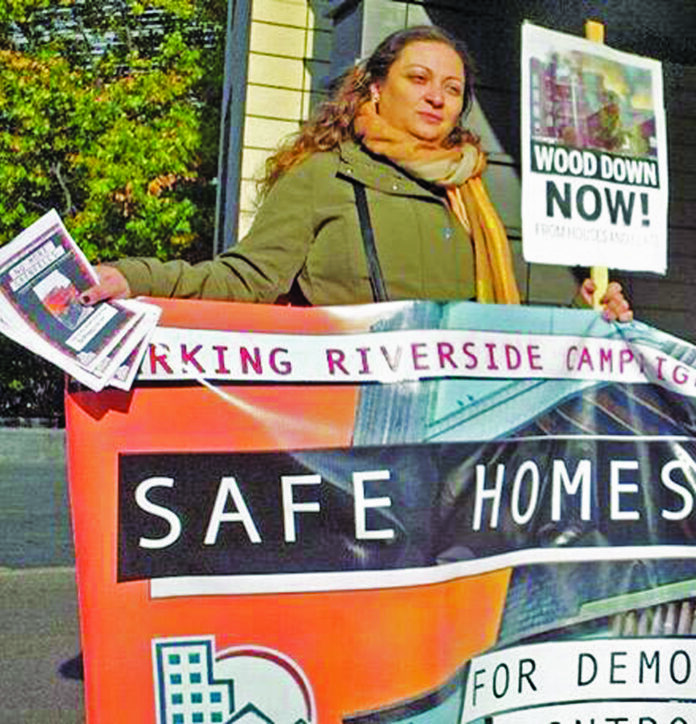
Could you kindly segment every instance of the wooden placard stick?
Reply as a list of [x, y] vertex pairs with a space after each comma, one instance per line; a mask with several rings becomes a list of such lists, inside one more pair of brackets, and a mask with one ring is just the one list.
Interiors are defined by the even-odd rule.
[[[593, 307], [596, 309], [601, 309], [600, 301], [606, 292], [609, 281], [609, 275], [607, 266], [592, 266], [590, 270], [590, 277], [595, 285], [595, 291], [593, 295]], [[604, 25], [597, 21], [587, 20], [585, 24], [585, 37], [593, 42], [604, 43]]]

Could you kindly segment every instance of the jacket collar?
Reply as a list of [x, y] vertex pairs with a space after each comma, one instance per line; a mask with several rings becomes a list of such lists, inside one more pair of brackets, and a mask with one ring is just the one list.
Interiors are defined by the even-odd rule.
[[354, 180], [366, 186], [388, 194], [424, 197], [433, 200], [442, 201], [443, 197], [416, 180], [398, 167], [387, 160], [371, 153], [358, 144], [352, 141], [344, 141], [339, 146], [339, 163], [337, 171], [337, 175]]

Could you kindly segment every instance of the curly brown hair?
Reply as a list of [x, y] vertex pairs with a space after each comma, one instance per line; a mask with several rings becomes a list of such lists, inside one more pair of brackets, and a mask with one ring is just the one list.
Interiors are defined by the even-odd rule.
[[367, 60], [361, 61], [339, 78], [330, 97], [319, 105], [297, 133], [287, 139], [266, 162], [266, 173], [259, 183], [259, 195], [262, 199], [283, 174], [313, 153], [332, 150], [342, 142], [350, 139], [356, 140], [353, 123], [360, 106], [370, 98], [370, 85], [385, 80], [390, 68], [407, 45], [420, 41], [444, 43], [456, 51], [463, 63], [465, 82], [463, 94], [463, 104], [459, 122], [446, 139], [445, 146], [454, 146], [466, 141], [478, 142], [475, 137], [461, 126], [461, 121], [470, 108], [473, 100], [473, 63], [463, 42], [438, 26], [416, 26], [392, 33], [381, 42]]

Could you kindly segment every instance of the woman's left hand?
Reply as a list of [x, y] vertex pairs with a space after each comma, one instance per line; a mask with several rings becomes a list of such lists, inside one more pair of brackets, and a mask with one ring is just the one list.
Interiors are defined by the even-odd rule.
[[[619, 283], [614, 281], [609, 283], [606, 292], [600, 301], [603, 306], [602, 315], [606, 321], [630, 322], [633, 318], [633, 313], [628, 302], [624, 296], [622, 288]], [[588, 278], [582, 284], [580, 291], [583, 298], [589, 306], [593, 306], [593, 295], [596, 287], [594, 282]]]

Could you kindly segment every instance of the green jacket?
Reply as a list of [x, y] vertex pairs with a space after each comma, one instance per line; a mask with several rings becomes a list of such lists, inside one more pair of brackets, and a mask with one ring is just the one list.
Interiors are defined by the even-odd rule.
[[363, 303], [373, 301], [354, 194], [353, 179], [364, 184], [381, 267], [389, 299], [471, 299], [475, 297], [473, 250], [469, 237], [450, 211], [443, 195], [431, 187], [419, 183], [394, 166], [377, 159], [353, 143], [345, 143], [335, 152], [316, 153], [285, 174], [273, 187], [258, 212], [247, 236], [238, 244], [215, 259], [192, 266], [182, 261], [162, 262], [155, 259], [130, 258], [114, 264], [125, 275], [134, 295], [217, 298], [243, 301], [276, 302], [298, 288], [306, 300], [314, 305]]

